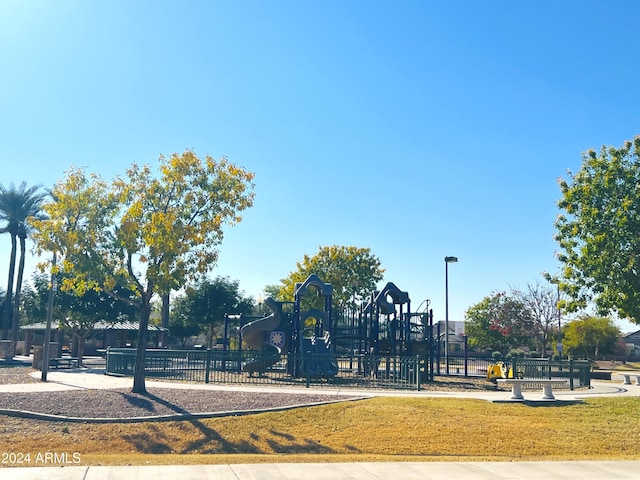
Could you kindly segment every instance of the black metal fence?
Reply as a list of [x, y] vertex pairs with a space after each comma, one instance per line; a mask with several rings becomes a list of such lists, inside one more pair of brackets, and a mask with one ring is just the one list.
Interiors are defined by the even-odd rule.
[[[568, 388], [572, 389], [582, 387], [589, 387], [591, 378], [591, 363], [586, 360], [558, 360], [526, 358], [512, 358], [507, 364], [518, 377], [530, 379], [566, 379]], [[438, 358], [433, 370], [435, 375], [466, 376], [472, 377], [477, 376], [486, 376], [489, 366], [495, 363], [493, 359], [486, 357], [450, 356], [447, 364], [446, 358]]]
[[[276, 363], [264, 362], [263, 367], [254, 373], [243, 372], [243, 365], [259, 363], [258, 353], [246, 351], [196, 350], [147, 350], [145, 358], [146, 377], [208, 383], [294, 385], [304, 386], [319, 385], [347, 386], [366, 389], [373, 388], [402, 389], [420, 390], [425, 370], [425, 360], [416, 357], [358, 355], [282, 354]], [[134, 372], [136, 353], [135, 349], [109, 348], [106, 357], [106, 373], [111, 375], [132, 376]], [[322, 371], [331, 372], [324, 375]], [[323, 369], [323, 364], [329, 367]]]
[[[489, 366], [496, 362], [488, 357], [457, 356], [428, 358], [385, 355], [333, 355], [311, 354], [282, 354], [277, 361], [265, 359], [261, 363], [260, 352], [229, 350], [163, 350], [147, 350], [145, 360], [145, 370], [147, 377], [206, 383], [296, 385], [308, 387], [312, 385], [331, 385], [366, 389], [375, 388], [420, 390], [423, 383], [434, 380], [434, 376], [452, 376], [485, 377]], [[566, 379], [568, 388], [589, 387], [591, 366], [588, 361], [533, 359], [512, 359], [510, 365], [515, 375], [530, 379]], [[132, 376], [134, 372], [136, 349], [109, 348], [106, 357], [106, 373], [111, 375]], [[243, 364], [261, 365], [251, 373], [243, 370]]]
[[569, 388], [573, 389], [579, 387], [589, 387], [591, 376], [591, 365], [589, 361], [583, 360], [571, 360], [559, 361], [536, 359], [512, 359], [512, 369], [519, 377], [531, 379], [566, 379]]

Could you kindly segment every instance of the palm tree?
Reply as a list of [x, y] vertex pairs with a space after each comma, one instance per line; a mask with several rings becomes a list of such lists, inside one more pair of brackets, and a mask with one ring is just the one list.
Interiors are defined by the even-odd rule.
[[[11, 248], [7, 286], [2, 318], [2, 339], [6, 340], [11, 329], [12, 339], [17, 341], [17, 336], [19, 319], [17, 314], [13, 320], [13, 312], [19, 305], [25, 259], [25, 245], [29, 230], [29, 224], [31, 219], [40, 217], [40, 206], [45, 196], [44, 192], [39, 192], [40, 186], [27, 187], [26, 182], [22, 182], [17, 189], [13, 183], [7, 188], [0, 184], [0, 220], [7, 223], [0, 229], [0, 233], [9, 233], [11, 237]], [[20, 242], [20, 262], [18, 268], [18, 280], [14, 294], [15, 270], [16, 266], [17, 246], [18, 238]]]

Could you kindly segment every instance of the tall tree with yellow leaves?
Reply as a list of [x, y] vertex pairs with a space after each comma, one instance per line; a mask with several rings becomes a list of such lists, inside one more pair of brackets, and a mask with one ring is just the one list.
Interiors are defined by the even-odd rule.
[[144, 369], [151, 301], [154, 294], [164, 294], [200, 277], [215, 266], [225, 227], [241, 222], [240, 212], [252, 206], [254, 174], [223, 159], [217, 161], [208, 155], [202, 160], [193, 152], [188, 150], [183, 153], [160, 158], [158, 171], [155, 175], [150, 166], [131, 165], [124, 176], [107, 182], [97, 175], [87, 175], [83, 169], [74, 168], [52, 189], [52, 201], [42, 205], [49, 218], [35, 223], [35, 241], [39, 251], [55, 251], [63, 258], [58, 267], [64, 274], [61, 289], [81, 294], [89, 289], [102, 290], [117, 298], [117, 287], [127, 287], [136, 293], [135, 304], [139, 313], [139, 327], [133, 387], [134, 394], [146, 392]]

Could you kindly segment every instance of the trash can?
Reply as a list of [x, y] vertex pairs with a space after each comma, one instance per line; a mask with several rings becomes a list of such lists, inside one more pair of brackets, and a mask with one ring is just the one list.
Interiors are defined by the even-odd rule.
[[32, 367], [35, 369], [41, 370], [42, 368], [43, 346], [38, 346], [34, 345], [33, 348], [34, 352], [33, 357]]
[[11, 340], [0, 340], [0, 359], [9, 360], [13, 359], [15, 354], [14, 349], [15, 343]]
[[[34, 346], [34, 357], [32, 365], [34, 369], [42, 370], [42, 362], [44, 354], [43, 351], [43, 346]], [[56, 358], [59, 346], [58, 342], [50, 342], [50, 352], [49, 358]]]

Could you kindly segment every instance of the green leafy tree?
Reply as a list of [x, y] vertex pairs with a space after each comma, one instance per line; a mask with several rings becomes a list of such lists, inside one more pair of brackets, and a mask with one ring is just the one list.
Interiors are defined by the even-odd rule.
[[[214, 339], [221, 334], [224, 323], [224, 317], [226, 313], [241, 314], [250, 314], [254, 308], [254, 303], [252, 298], [244, 296], [237, 281], [232, 281], [226, 277], [217, 277], [213, 280], [209, 279], [202, 280], [192, 287], [186, 289], [186, 294], [177, 301], [177, 305], [174, 326], [174, 331], [183, 332], [190, 328], [206, 334], [208, 348], [212, 348]], [[176, 329], [177, 324], [182, 326]]]
[[[175, 314], [170, 314], [169, 332], [172, 337], [179, 339], [183, 348], [185, 348], [188, 340], [200, 334], [200, 329], [198, 325], [189, 323], [189, 318], [182, 315], [182, 311]], [[181, 304], [179, 300], [184, 297], [178, 297], [178, 303], [177, 301], [178, 308]]]
[[613, 323], [611, 319], [603, 317], [586, 316], [569, 322], [563, 329], [564, 345], [568, 352], [575, 356], [581, 356], [585, 357], [616, 353], [620, 331], [618, 327]]
[[95, 327], [97, 323], [114, 323], [120, 319], [132, 317], [137, 313], [132, 300], [136, 297], [134, 292], [121, 288], [115, 287], [114, 291], [117, 296], [110, 295], [103, 291], [91, 289], [86, 291], [80, 296], [68, 291], [60, 291], [56, 293], [56, 303], [60, 318], [60, 322], [65, 330], [69, 332], [77, 342], [77, 350], [78, 364], [82, 365], [86, 342], [95, 336], [98, 332]]
[[560, 316], [559, 303], [560, 297], [557, 289], [549, 285], [539, 283], [529, 284], [523, 289], [514, 289], [512, 292], [513, 297], [519, 301], [528, 311], [531, 322], [532, 333], [534, 333], [540, 344], [542, 355], [546, 352], [548, 344], [551, 338], [559, 332], [559, 320]]
[[26, 319], [26, 323], [30, 323], [45, 322], [47, 315], [47, 307], [49, 288], [49, 279], [47, 275], [40, 273], [35, 273], [32, 278], [30, 283], [26, 285], [22, 299], [22, 310]]
[[465, 329], [471, 346], [499, 351], [504, 355], [513, 349], [531, 345], [534, 340], [533, 322], [529, 311], [520, 300], [503, 292], [494, 293], [468, 309], [465, 314], [466, 325]]
[[224, 227], [241, 221], [240, 213], [253, 204], [253, 174], [223, 159], [218, 161], [208, 156], [202, 160], [189, 150], [183, 153], [160, 158], [157, 176], [149, 166], [131, 165], [123, 179], [119, 177], [109, 183], [96, 175], [87, 176], [83, 169], [72, 169], [65, 178], [52, 189], [55, 200], [43, 205], [49, 219], [37, 222], [38, 233], [35, 237], [39, 251], [58, 251], [62, 256], [61, 270], [65, 274], [60, 288], [81, 295], [89, 289], [102, 290], [117, 298], [116, 285], [135, 292], [134, 304], [138, 311], [139, 327], [133, 386], [133, 393], [146, 392], [144, 368], [152, 296], [165, 294], [201, 277], [215, 265], [222, 240]]
[[[53, 316], [60, 325], [77, 340], [78, 349], [77, 354], [79, 364], [81, 366], [85, 343], [99, 332], [95, 330], [96, 323], [113, 323], [124, 317], [133, 317], [137, 313], [132, 301], [135, 296], [134, 292], [119, 288], [115, 288], [118, 298], [99, 290], [87, 290], [80, 296], [71, 291], [63, 291], [59, 290], [55, 291], [54, 312]], [[49, 277], [44, 274], [35, 274], [32, 280], [33, 286], [26, 289], [23, 299], [23, 309], [29, 320], [33, 322], [46, 320], [49, 291]], [[130, 298], [126, 301], [119, 298]]]
[[627, 142], [621, 148], [603, 147], [599, 153], [593, 150], [584, 153], [582, 166], [575, 175], [569, 173], [569, 178], [559, 180], [562, 197], [558, 203], [561, 213], [556, 222], [557, 233], [555, 237], [561, 248], [558, 257], [562, 265], [560, 287], [571, 299], [563, 303], [570, 311], [575, 311], [594, 302], [599, 314], [604, 316], [611, 312], [617, 312], [619, 316], [640, 323], [640, 234], [640, 135]]
[[[11, 240], [11, 244], [7, 288], [2, 317], [2, 339], [7, 339], [10, 332], [12, 340], [17, 340], [19, 321], [19, 309], [26, 253], [26, 239], [29, 233], [31, 221], [41, 218], [40, 206], [44, 198], [45, 193], [39, 192], [40, 186], [27, 187], [26, 183], [22, 182], [18, 188], [13, 183], [7, 188], [0, 184], [0, 221], [4, 221], [5, 225], [0, 228], [0, 233], [9, 233]], [[15, 278], [16, 272], [17, 249], [18, 241], [20, 246], [20, 257], [18, 267], [17, 279]]]
[[[349, 304], [352, 300], [361, 301], [367, 299], [368, 294], [375, 290], [377, 283], [383, 279], [384, 270], [378, 257], [372, 254], [369, 248], [360, 248], [352, 246], [322, 246], [314, 256], [304, 255], [302, 262], [297, 262], [297, 269], [289, 274], [287, 278], [281, 280], [278, 290], [278, 298], [292, 302], [294, 296], [296, 283], [305, 281], [311, 273], [317, 275], [323, 282], [332, 284], [334, 305], [340, 308]], [[274, 291], [273, 285], [265, 289], [268, 291]]]

